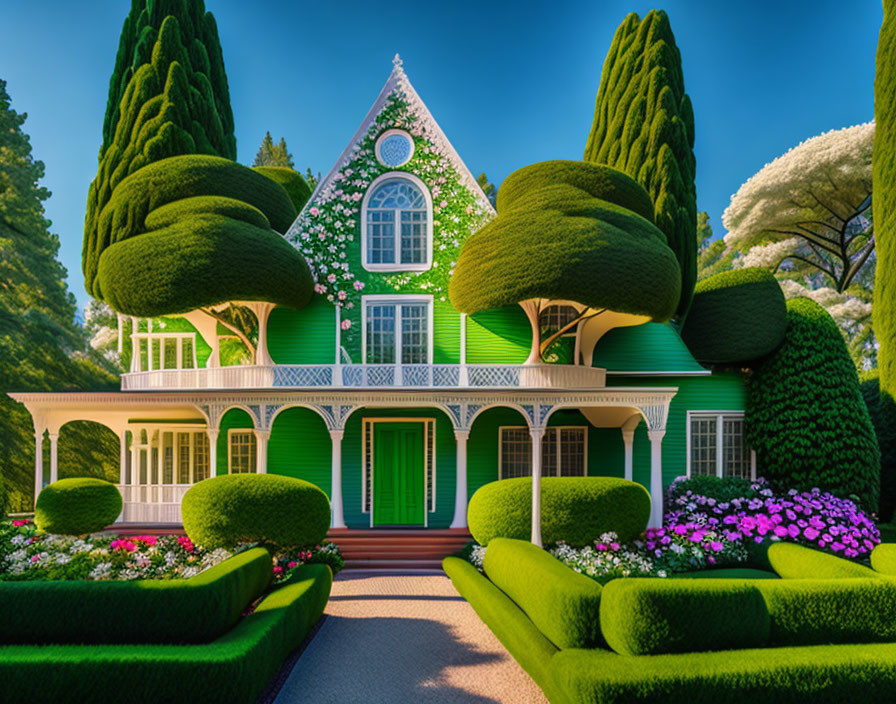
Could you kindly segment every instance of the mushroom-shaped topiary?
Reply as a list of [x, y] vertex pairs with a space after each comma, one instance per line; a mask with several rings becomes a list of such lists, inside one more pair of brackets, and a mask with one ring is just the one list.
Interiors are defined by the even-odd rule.
[[330, 521], [330, 505], [326, 494], [318, 487], [310, 482], [286, 476], [267, 474], [234, 474], [215, 477], [201, 481], [188, 490], [182, 501], [181, 510], [184, 529], [193, 542], [206, 548], [232, 548], [243, 542], [264, 542], [283, 547], [308, 547], [320, 543], [326, 535]]
[[297, 212], [301, 211], [312, 194], [308, 184], [300, 173], [288, 167], [276, 166], [256, 166], [252, 169], [281, 185], [291, 200]]
[[49, 485], [41, 491], [36, 502], [35, 515], [35, 524], [38, 529], [49, 533], [67, 535], [80, 535], [100, 531], [114, 522], [121, 513], [123, 505], [122, 497], [117, 487], [109, 482], [95, 478], [82, 478], [63, 479]]
[[[512, 172], [499, 189], [497, 204], [499, 216], [470, 237], [463, 246], [450, 285], [450, 298], [456, 309], [469, 314], [519, 303], [528, 314], [533, 331], [532, 349], [527, 363], [536, 363], [557, 337], [579, 325], [582, 337], [581, 350], [588, 364], [598, 338], [611, 327], [668, 320], [675, 311], [680, 292], [680, 267], [662, 232], [653, 224], [653, 205], [645, 190], [622, 172], [597, 164], [569, 161], [547, 161]], [[581, 314], [548, 339], [541, 341], [539, 314], [550, 302], [574, 305]]]
[[698, 282], [691, 307], [682, 332], [682, 338], [696, 359], [705, 364], [729, 364], [753, 360], [771, 353], [783, 341], [787, 326], [787, 312], [785, 298], [780, 286], [772, 273], [763, 268], [745, 268], [722, 272]]

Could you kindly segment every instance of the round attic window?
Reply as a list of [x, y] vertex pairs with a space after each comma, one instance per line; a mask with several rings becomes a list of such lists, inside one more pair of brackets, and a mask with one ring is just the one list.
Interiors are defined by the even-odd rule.
[[377, 158], [384, 166], [397, 167], [407, 163], [412, 158], [414, 151], [414, 143], [410, 135], [402, 130], [394, 129], [385, 131], [378, 139], [375, 149]]

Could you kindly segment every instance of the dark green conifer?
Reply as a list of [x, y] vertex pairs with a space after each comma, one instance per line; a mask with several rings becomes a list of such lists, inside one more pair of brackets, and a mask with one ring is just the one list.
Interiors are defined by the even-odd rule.
[[696, 205], [693, 108], [685, 91], [680, 55], [665, 11], [652, 10], [641, 20], [636, 13], [629, 14], [617, 30], [604, 64], [597, 96], [594, 120], [584, 154], [584, 160], [608, 165], [623, 171], [640, 183], [653, 198], [655, 223], [665, 235], [680, 265], [682, 282], [677, 314], [684, 317], [690, 304], [696, 279]]

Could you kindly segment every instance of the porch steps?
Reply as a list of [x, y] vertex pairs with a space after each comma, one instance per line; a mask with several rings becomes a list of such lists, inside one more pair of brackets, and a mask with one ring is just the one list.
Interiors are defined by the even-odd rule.
[[440, 569], [442, 559], [464, 547], [472, 539], [467, 529], [331, 529], [327, 538], [339, 547], [348, 569]]

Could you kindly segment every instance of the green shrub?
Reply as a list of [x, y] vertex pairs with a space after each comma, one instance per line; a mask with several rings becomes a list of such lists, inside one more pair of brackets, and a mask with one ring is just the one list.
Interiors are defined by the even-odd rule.
[[877, 572], [888, 575], [896, 575], [896, 544], [881, 544], [875, 547], [870, 556], [872, 568]]
[[193, 542], [206, 548], [233, 547], [240, 543], [260, 541], [282, 547], [312, 546], [320, 543], [326, 535], [330, 521], [330, 505], [326, 494], [317, 486], [309, 482], [291, 477], [268, 474], [233, 474], [206, 479], [191, 487], [182, 500], [182, 518], [185, 531]]
[[[593, 543], [602, 533], [615, 532], [622, 543], [636, 538], [645, 530], [650, 513], [650, 496], [640, 484], [617, 478], [601, 477], [544, 477], [542, 481], [542, 536], [546, 546], [563, 540], [573, 546], [582, 546]], [[472, 535], [481, 545], [487, 545], [495, 536], [527, 540], [531, 537], [532, 480], [528, 476], [496, 481], [483, 486], [471, 497], [468, 508], [468, 524]]]
[[759, 491], [752, 488], [753, 481], [745, 478], [730, 476], [720, 478], [713, 475], [694, 475], [690, 477], [679, 477], [667, 488], [667, 496], [670, 503], [688, 492], [714, 499], [719, 502], [727, 502], [737, 498], [756, 498], [760, 497]]
[[876, 573], [867, 567], [852, 561], [811, 548], [791, 543], [771, 543], [767, 551], [768, 561], [776, 573], [784, 579], [836, 579], [877, 577]]
[[860, 375], [861, 382], [860, 386], [874, 429], [881, 455], [880, 462], [880, 495], [878, 516], [881, 523], [888, 523], [893, 520], [896, 503], [896, 403], [889, 395], [880, 393], [880, 384], [878, 369]]
[[781, 579], [778, 575], [767, 570], [750, 567], [745, 567], [741, 568], [715, 568], [686, 572], [671, 573], [668, 578], [677, 579]]
[[332, 580], [329, 569], [322, 565], [305, 565], [297, 569], [287, 585], [277, 589], [263, 599], [251, 614], [240, 620], [232, 630], [208, 644], [196, 645], [123, 644], [107, 645], [17, 645], [0, 648], [0, 701], [26, 701], [32, 704], [51, 704], [57, 702], [95, 702], [99, 693], [107, 704], [134, 704], [138, 702], [189, 702], [193, 704], [239, 704], [256, 701], [286, 659], [305, 639], [312, 626], [320, 619], [329, 596]]
[[280, 184], [284, 189], [292, 202], [297, 212], [300, 212], [310, 197], [311, 189], [301, 174], [291, 168], [278, 166], [256, 166], [252, 169]]
[[592, 307], [664, 321], [672, 315], [679, 298], [680, 274], [674, 253], [666, 246], [664, 234], [652, 223], [652, 206], [649, 196], [635, 181], [609, 167], [573, 161], [548, 161], [517, 170], [504, 181], [498, 195], [498, 216], [464, 242], [449, 287], [451, 301], [458, 310], [469, 314], [515, 304], [531, 298], [570, 300]]
[[236, 555], [188, 579], [129, 581], [44, 581], [10, 582], [0, 584], [0, 644], [21, 643], [206, 643], [222, 635], [234, 626], [247, 606], [265, 590], [272, 578], [272, 560], [265, 549], [257, 548]]
[[798, 298], [788, 301], [788, 329], [782, 345], [759, 364], [748, 378], [745, 418], [745, 440], [756, 453], [759, 475], [789, 488], [808, 491], [815, 487], [841, 497], [858, 496], [863, 510], [870, 513], [877, 509], [880, 458], [872, 424], [859, 388], [857, 373], [838, 326], [823, 308], [809, 299]]
[[489, 545], [484, 558], [484, 571], [491, 582], [515, 602], [543, 634], [559, 648], [580, 647], [595, 647], [603, 643], [599, 626], [599, 616], [602, 588], [597, 582], [571, 569], [542, 549], [528, 542], [496, 537]]
[[696, 359], [705, 364], [724, 364], [745, 363], [773, 352], [783, 340], [787, 326], [787, 311], [784, 295], [774, 275], [764, 268], [746, 268], [722, 272], [697, 282], [691, 307], [682, 330], [682, 338]]
[[0, 520], [2, 520], [6, 517], [9, 505], [9, 493], [7, 487], [6, 480], [0, 475]]
[[100, 531], [114, 522], [121, 513], [123, 506], [121, 494], [116, 486], [104, 480], [80, 477], [60, 480], [49, 485], [41, 491], [36, 502], [35, 523], [38, 529], [50, 533], [66, 535], [80, 535]]

